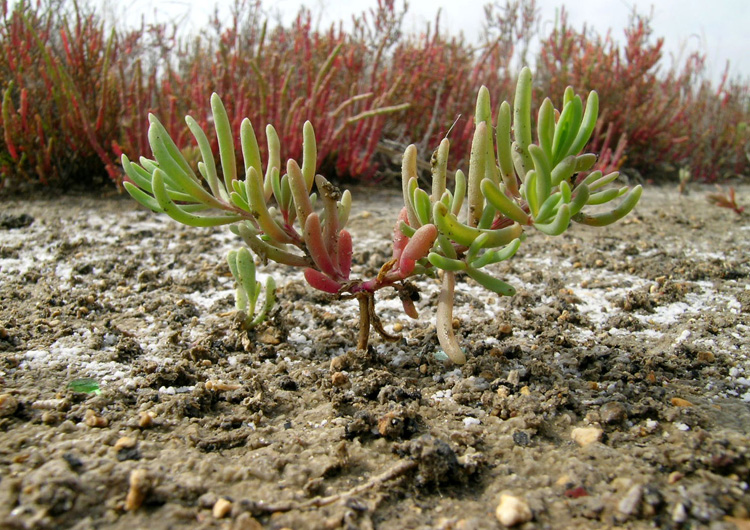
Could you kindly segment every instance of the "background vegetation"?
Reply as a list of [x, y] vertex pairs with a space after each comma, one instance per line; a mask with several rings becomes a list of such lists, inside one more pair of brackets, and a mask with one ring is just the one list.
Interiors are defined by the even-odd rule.
[[[677, 178], [678, 168], [688, 168], [696, 180], [713, 181], [748, 173], [750, 102], [747, 81], [733, 79], [727, 69], [718, 87], [705, 77], [705, 57], [697, 52], [667, 69], [662, 63], [663, 41], [652, 34], [649, 18], [634, 13], [622, 40], [589, 28], [575, 29], [560, 12], [549, 32], [541, 32], [541, 17], [534, 0], [498, 0], [486, 6], [483, 30], [479, 45], [441, 31], [439, 17], [417, 34], [403, 31], [405, 7], [392, 0], [373, 0], [374, 7], [357, 18], [350, 31], [341, 24], [326, 29], [313, 26], [314, 14], [304, 8], [288, 28], [269, 22], [261, 0], [236, 0], [229, 22], [215, 17], [199, 35], [183, 36], [172, 22], [122, 29], [85, 2], [72, 0], [23, 0], [14, 4], [3, 0], [0, 33], [0, 84], [3, 91], [0, 152], [0, 188], [35, 183], [82, 187], [108, 180], [120, 184], [123, 174], [118, 159], [123, 152], [131, 158], [149, 154], [147, 113], [156, 113], [188, 156], [198, 162], [183, 117], [191, 113], [208, 130], [210, 93], [220, 93], [237, 128], [245, 115], [254, 123], [260, 142], [265, 140], [264, 124], [273, 123], [280, 137], [283, 159], [300, 156], [303, 121], [312, 120], [317, 134], [320, 163], [329, 177], [369, 181], [388, 178], [407, 144], [416, 142], [425, 161], [446, 134], [452, 140], [451, 167], [463, 167], [468, 160], [474, 101], [479, 87], [487, 84], [496, 103], [511, 96], [519, 66], [534, 59], [536, 91], [554, 95], [559, 107], [565, 86], [571, 85], [584, 96], [593, 87], [599, 92], [603, 112], [589, 148], [603, 154], [598, 163], [601, 169], [619, 168], [631, 176], [657, 180]], [[530, 49], [542, 50], [531, 58]]]

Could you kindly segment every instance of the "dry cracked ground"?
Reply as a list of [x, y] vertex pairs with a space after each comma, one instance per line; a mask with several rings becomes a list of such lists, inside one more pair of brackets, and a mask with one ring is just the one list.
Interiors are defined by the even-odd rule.
[[[518, 295], [501, 299], [460, 277], [455, 304], [456, 331], [470, 361], [461, 367], [442, 361], [433, 325], [436, 281], [420, 281], [419, 320], [406, 319], [393, 292], [382, 292], [376, 306], [387, 329], [402, 336], [395, 344], [374, 338], [369, 351], [356, 351], [356, 303], [332, 300], [306, 287], [299, 273], [274, 265], [260, 270], [277, 278], [279, 303], [268, 322], [249, 334], [240, 329], [233, 310], [233, 285], [223, 255], [240, 244], [226, 229], [192, 229], [144, 210], [125, 196], [70, 196], [0, 200], [0, 527], [12, 529], [498, 529], [508, 525], [528, 529], [627, 528], [746, 529], [750, 527], [750, 264], [750, 221], [706, 202], [704, 189], [695, 188], [687, 197], [666, 188], [648, 188], [637, 210], [619, 225], [602, 229], [576, 226], [557, 239], [533, 233], [512, 260], [494, 266], [493, 273], [516, 285]], [[356, 275], [373, 276], [390, 255], [389, 238], [400, 200], [395, 192], [358, 188], [352, 218]], [[750, 186], [739, 187], [738, 202], [750, 203]]]

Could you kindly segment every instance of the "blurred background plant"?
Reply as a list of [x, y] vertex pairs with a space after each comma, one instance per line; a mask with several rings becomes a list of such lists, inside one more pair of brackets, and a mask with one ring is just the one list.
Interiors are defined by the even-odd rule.
[[[184, 35], [177, 21], [123, 28], [108, 14], [83, 0], [3, 0], [0, 33], [0, 86], [3, 92], [0, 155], [0, 188], [39, 183], [86, 188], [97, 182], [121, 183], [120, 155], [148, 154], [147, 113], [157, 113], [190, 161], [189, 133], [181, 118], [190, 113], [207, 131], [210, 112], [204, 103], [214, 91], [222, 95], [231, 116], [247, 116], [255, 123], [273, 123], [283, 147], [282, 159], [299, 157], [303, 121], [313, 120], [319, 144], [318, 170], [339, 181], [397, 181], [401, 152], [411, 142], [428, 154], [447, 134], [456, 147], [451, 153], [460, 169], [468, 166], [474, 98], [480, 86], [486, 85], [497, 102], [510, 97], [522, 64], [535, 61], [534, 112], [542, 101], [538, 94], [561, 94], [568, 84], [584, 97], [597, 86], [603, 110], [587, 150], [602, 153], [595, 168], [607, 172], [619, 169], [631, 177], [678, 181], [678, 168], [688, 168], [694, 181], [714, 181], [748, 173], [750, 98], [748, 82], [732, 78], [728, 67], [718, 87], [706, 77], [705, 56], [696, 52], [660, 71], [664, 40], [654, 37], [649, 17], [634, 12], [621, 43], [609, 32], [572, 28], [563, 9], [547, 31], [542, 31], [541, 16], [535, 0], [497, 0], [486, 5], [482, 31], [476, 43], [441, 30], [440, 13], [418, 33], [403, 29], [408, 5], [391, 0], [373, 0], [373, 7], [355, 18], [347, 31], [343, 23], [323, 29], [314, 24], [315, 14], [303, 8], [291, 25], [274, 24], [262, 0], [235, 0], [229, 21], [215, 15], [198, 34]], [[265, 131], [257, 131], [261, 147], [266, 145]], [[219, 149], [215, 137], [210, 137], [212, 149]], [[237, 138], [240, 123], [231, 123]], [[430, 168], [426, 158], [419, 166]]]
[[736, 199], [736, 195], [734, 187], [730, 186], [726, 190], [720, 186], [716, 185], [716, 191], [712, 193], [708, 193], [706, 197], [709, 202], [719, 207], [730, 209], [738, 215], [743, 215], [745, 208], [737, 203]]

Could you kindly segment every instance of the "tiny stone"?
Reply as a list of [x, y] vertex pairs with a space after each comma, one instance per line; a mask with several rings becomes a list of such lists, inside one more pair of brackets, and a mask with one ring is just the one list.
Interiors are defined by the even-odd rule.
[[242, 385], [236, 384], [229, 384], [219, 380], [217, 381], [206, 381], [205, 387], [207, 390], [219, 392], [224, 391], [231, 391], [240, 389]]
[[138, 425], [141, 428], [147, 428], [152, 426], [153, 424], [154, 417], [153, 413], [149, 412], [141, 412], [139, 416]]
[[137, 469], [130, 472], [129, 483], [129, 490], [126, 497], [125, 506], [125, 511], [133, 511], [137, 509], [142, 505], [151, 486], [147, 471], [143, 469]]
[[39, 401], [35, 401], [31, 404], [31, 408], [35, 410], [65, 410], [71, 404], [65, 399], [43, 399]]
[[53, 425], [60, 422], [62, 418], [61, 414], [57, 412], [53, 411], [44, 411], [41, 417], [42, 422], [47, 425]]
[[518, 370], [512, 370], [508, 373], [507, 380], [509, 384], [515, 385], [519, 384], [520, 380], [520, 374]]
[[0, 397], [0, 417], [4, 417], [9, 416], [15, 413], [18, 407], [18, 401], [15, 397], [10, 394], [2, 394]]
[[498, 333], [502, 335], [508, 335], [512, 334], [513, 329], [510, 323], [500, 323], [498, 326]]
[[105, 418], [96, 414], [92, 409], [87, 409], [87, 410], [84, 416], [84, 423], [88, 426], [94, 428], [102, 428], [108, 426], [108, 420]]
[[496, 509], [496, 516], [499, 522], [505, 526], [510, 527], [530, 521], [532, 518], [532, 513], [530, 508], [526, 501], [517, 497], [511, 495], [503, 494], [501, 497], [500, 502]]
[[626, 409], [620, 402], [610, 402], [603, 405], [599, 411], [601, 420], [605, 423], [609, 424], [620, 423], [627, 417]]
[[501, 398], [506, 398], [510, 395], [510, 391], [507, 387], [500, 385], [497, 390], [497, 395]]
[[675, 505], [675, 506], [672, 512], [672, 519], [674, 523], [680, 524], [686, 521], [688, 516], [687, 511], [683, 503], [679, 503]]
[[119, 451], [122, 449], [130, 449], [136, 446], [136, 440], [131, 437], [125, 436], [118, 439], [114, 446], [115, 451]]
[[623, 514], [629, 516], [635, 515], [638, 511], [643, 497], [643, 485], [635, 485], [629, 489], [625, 495], [618, 504], [618, 511]]
[[271, 345], [277, 345], [281, 342], [279, 338], [269, 331], [266, 331], [258, 337], [258, 341], [264, 344]]
[[702, 351], [698, 353], [697, 358], [699, 361], [705, 364], [710, 364], [714, 362], [715, 361], [715, 357], [713, 353], [709, 351]]
[[402, 331], [404, 327], [402, 323], [398, 322], [397, 321], [394, 325], [393, 323], [393, 331], [397, 333], [401, 332]]
[[683, 478], [684, 478], [684, 474], [678, 471], [674, 471], [669, 474], [668, 479], [668, 483], [671, 485], [676, 483]]
[[403, 433], [405, 425], [404, 424], [404, 419], [398, 414], [393, 412], [389, 412], [378, 418], [378, 432], [384, 437], [393, 439], [400, 437]]
[[334, 357], [331, 361], [330, 366], [330, 371], [335, 372], [341, 371], [345, 367], [346, 363], [346, 359], [342, 356], [337, 356], [339, 357]]
[[692, 403], [686, 400], [681, 398], [676, 397], [671, 399], [671, 403], [673, 406], [680, 407], [692, 407], [693, 405]]
[[219, 498], [214, 505], [212, 511], [213, 516], [218, 519], [225, 518], [231, 511], [232, 507], [232, 503], [228, 500], [223, 498]]
[[331, 381], [334, 386], [339, 387], [345, 386], [349, 381], [348, 377], [345, 373], [341, 372], [334, 372], [331, 377]]
[[573, 429], [571, 432], [571, 439], [576, 442], [579, 446], [584, 447], [592, 443], [600, 441], [603, 435], [603, 429], [596, 427], [579, 427]]

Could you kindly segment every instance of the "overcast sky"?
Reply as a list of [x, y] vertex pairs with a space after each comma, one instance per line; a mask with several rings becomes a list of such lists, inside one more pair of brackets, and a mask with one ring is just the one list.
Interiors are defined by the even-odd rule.
[[[565, 5], [572, 25], [580, 29], [585, 22], [603, 34], [610, 28], [615, 39], [624, 42], [623, 30], [634, 7], [642, 14], [653, 12], [652, 22], [655, 36], [664, 36], [666, 55], [686, 56], [683, 50], [700, 50], [708, 56], [709, 76], [716, 81], [723, 71], [726, 61], [730, 60], [730, 72], [745, 79], [750, 77], [750, 0], [578, 0], [564, 2], [560, 0], [538, 0], [545, 33], [554, 21], [556, 10]], [[408, 0], [409, 10], [406, 21], [407, 29], [421, 29], [426, 22], [434, 20], [438, 6], [442, 7], [441, 25], [445, 30], [455, 33], [462, 31], [469, 37], [480, 30], [485, 0]], [[280, 10], [287, 22], [292, 20], [300, 5], [306, 5], [321, 16], [321, 23], [326, 26], [337, 19], [346, 20], [376, 4], [376, 0], [265, 0], [264, 5]], [[135, 0], [127, 10], [126, 17], [138, 20], [141, 12], [150, 20], [155, 8], [162, 16], [187, 16], [190, 24], [194, 29], [204, 22], [212, 12], [214, 3], [209, 0]], [[224, 0], [218, 5], [231, 6], [231, 0]]]

